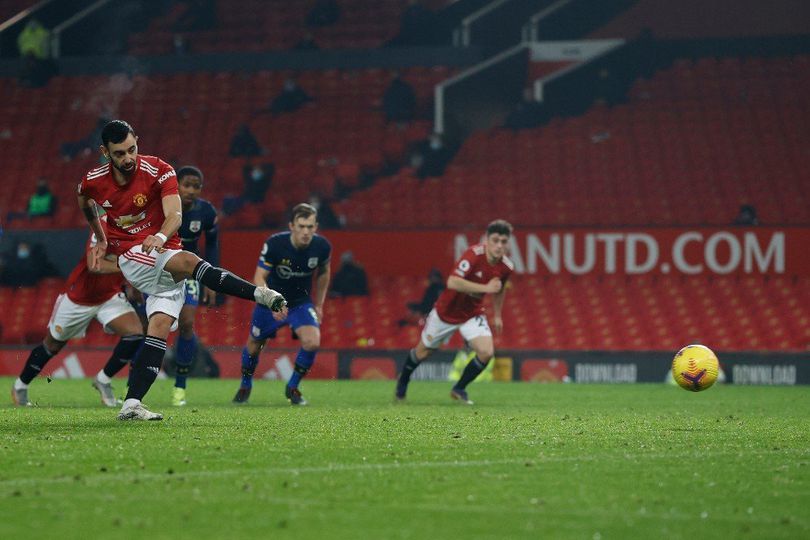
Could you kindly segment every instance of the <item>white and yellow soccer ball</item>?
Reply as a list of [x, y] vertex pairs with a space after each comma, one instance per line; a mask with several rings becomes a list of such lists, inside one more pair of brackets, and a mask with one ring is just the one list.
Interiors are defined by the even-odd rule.
[[673, 359], [672, 374], [675, 381], [681, 388], [695, 392], [703, 391], [711, 387], [717, 381], [719, 370], [719, 362], [713, 351], [704, 345], [694, 344], [685, 347], [678, 351]]

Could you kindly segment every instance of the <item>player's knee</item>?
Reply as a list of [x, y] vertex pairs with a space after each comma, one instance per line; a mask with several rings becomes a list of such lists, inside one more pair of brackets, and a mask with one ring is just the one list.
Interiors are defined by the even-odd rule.
[[482, 364], [486, 364], [493, 358], [494, 354], [494, 350], [485, 350], [477, 352], [477, 356], [479, 360]]
[[251, 339], [249, 339], [246, 344], [246, 348], [250, 356], [255, 356], [259, 354], [262, 350], [265, 343], [262, 341], [258, 341]]
[[301, 338], [301, 345], [304, 350], [309, 351], [317, 351], [320, 346], [320, 336], [315, 337], [305, 338]]
[[170, 333], [174, 320], [174, 318], [162, 313], [157, 313], [150, 317], [148, 325], [148, 334], [159, 338], [166, 339]]
[[59, 353], [66, 344], [66, 342], [57, 340], [51, 336], [50, 331], [43, 341], [43, 345], [46, 350], [52, 355]]

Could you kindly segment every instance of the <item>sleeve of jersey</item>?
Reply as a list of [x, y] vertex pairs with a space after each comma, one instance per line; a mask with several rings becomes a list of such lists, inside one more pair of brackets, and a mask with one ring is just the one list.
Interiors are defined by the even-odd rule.
[[86, 174], [79, 183], [77, 187], [77, 195], [81, 195], [87, 198], [93, 198], [87, 182]]
[[458, 277], [466, 279], [468, 273], [472, 266], [472, 263], [475, 257], [474, 253], [470, 250], [467, 250], [457, 262], [452, 274]]
[[321, 261], [320, 266], [324, 266], [330, 262], [331, 256], [331, 249], [332, 251], [331, 244], [327, 241], [324, 242], [323, 256]]
[[265, 270], [269, 271], [272, 269], [273, 265], [269, 259], [271, 256], [270, 243], [269, 239], [263, 246], [259, 258], [257, 266]]
[[161, 197], [165, 197], [169, 195], [179, 194], [177, 179], [175, 170], [170, 165], [162, 161], [161, 160], [160, 174], [158, 178], [158, 182], [160, 185]]

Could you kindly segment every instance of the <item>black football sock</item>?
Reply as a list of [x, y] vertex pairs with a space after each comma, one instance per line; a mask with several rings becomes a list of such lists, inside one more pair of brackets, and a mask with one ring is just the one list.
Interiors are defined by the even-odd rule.
[[198, 281], [210, 289], [214, 291], [249, 300], [255, 301], [254, 291], [257, 289], [256, 285], [245, 280], [222, 268], [215, 267], [203, 260], [196, 265], [192, 276]]
[[38, 375], [50, 359], [55, 355], [47, 350], [44, 344], [40, 344], [31, 351], [23, 369], [20, 374], [19, 377], [23, 383], [28, 384]]
[[465, 389], [468, 384], [470, 383], [486, 368], [487, 364], [480, 361], [476, 355], [468, 364], [462, 374], [458, 382], [454, 387], [460, 389]]
[[106, 376], [111, 378], [120, 371], [134, 358], [144, 338], [142, 334], [136, 334], [122, 337], [114, 349], [112, 354], [108, 361], [104, 367], [103, 372]]
[[142, 400], [155, 380], [160, 370], [166, 350], [166, 341], [162, 339], [153, 336], [147, 335], [144, 340], [144, 344], [134, 362], [132, 367], [133, 371], [131, 380], [126, 399], [133, 399]]
[[419, 362], [416, 358], [414, 349], [411, 349], [406, 360], [399, 378], [399, 383], [408, 383], [414, 370], [419, 366]]

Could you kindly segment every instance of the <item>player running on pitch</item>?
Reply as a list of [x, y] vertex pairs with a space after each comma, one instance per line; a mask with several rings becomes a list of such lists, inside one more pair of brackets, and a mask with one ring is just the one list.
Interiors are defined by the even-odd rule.
[[[118, 335], [120, 339], [107, 363], [94, 379], [92, 385], [100, 393], [103, 404], [109, 407], [119, 406], [112, 389], [112, 377], [122, 369], [135, 355], [144, 338], [141, 321], [122, 291], [124, 280], [115, 262], [108, 259], [101, 260], [96, 271], [92, 273], [89, 268], [91, 249], [96, 243], [96, 237], [92, 234], [85, 258], [81, 259], [68, 278], [65, 291], [57, 297], [48, 326], [48, 331], [42, 343], [31, 351], [19, 376], [13, 384], [12, 399], [17, 406], [32, 406], [28, 396], [28, 386], [51, 359], [61, 351], [70, 339], [83, 337], [91, 321], [95, 318], [102, 324], [106, 332]], [[102, 227], [106, 229], [106, 220], [102, 219]]]
[[[219, 252], [217, 212], [214, 206], [207, 200], [200, 198], [204, 180], [203, 174], [197, 167], [185, 166], [177, 170], [178, 187], [182, 205], [182, 223], [179, 229], [179, 233], [184, 250], [200, 255], [198, 241], [203, 234], [205, 241], [205, 259], [214, 266], [219, 265]], [[193, 279], [187, 279], [185, 283], [185, 302], [179, 316], [179, 333], [176, 343], [176, 374], [172, 400], [174, 406], [186, 406], [186, 391], [188, 374], [197, 352], [198, 341], [194, 331], [194, 324], [197, 307], [201, 301], [205, 305], [213, 303], [215, 296], [211, 290]]]
[[494, 324], [496, 332], [500, 333], [503, 329], [502, 310], [505, 298], [506, 283], [514, 267], [506, 252], [512, 232], [512, 226], [504, 220], [496, 220], [487, 225], [485, 242], [469, 247], [457, 262], [447, 281], [447, 288], [443, 291], [426, 320], [419, 342], [409, 353], [397, 383], [395, 397], [399, 400], [405, 399], [411, 375], [418, 365], [449, 339], [457, 329], [476, 354], [466, 367], [458, 381], [451, 391], [451, 398], [473, 405], [465, 389], [485, 368], [494, 355], [493, 337], [484, 311], [483, 300], [485, 294], [494, 294]]
[[[119, 420], [162, 420], [162, 415], [148, 410], [141, 402], [160, 371], [169, 333], [177, 327], [177, 321], [185, 299], [185, 279], [193, 278], [212, 290], [254, 301], [270, 308], [276, 316], [283, 318], [287, 314], [286, 302], [281, 294], [266, 287], [258, 287], [221, 268], [217, 268], [192, 253], [183, 250], [177, 233], [182, 221], [182, 205], [174, 169], [158, 157], [138, 155], [137, 136], [131, 126], [122, 120], [112, 120], [102, 129], [100, 152], [110, 162], [87, 173], [78, 187], [78, 202], [99, 242], [91, 249], [90, 270], [96, 270], [109, 250], [114, 255], [124, 276], [135, 288], [148, 295], [146, 306], [148, 325], [144, 343], [134, 361], [131, 382], [122, 408], [118, 415]], [[105, 209], [108, 217], [108, 237], [101, 227], [95, 204]]]
[[[247, 402], [251, 392], [253, 374], [258, 363], [259, 355], [268, 338], [274, 337], [281, 326], [290, 325], [302, 343], [295, 360], [294, 371], [285, 388], [285, 396], [292, 405], [307, 405], [298, 387], [301, 380], [313, 365], [320, 343], [320, 321], [323, 315], [323, 307], [330, 278], [330, 263], [331, 245], [325, 238], [317, 234], [317, 210], [309, 204], [301, 203], [292, 208], [289, 231], [271, 235], [262, 248], [254, 278], [257, 285], [266, 283], [282, 292], [289, 301], [290, 307], [288, 316], [283, 319], [270, 317], [267, 309], [257, 305], [254, 310], [249, 338], [242, 354], [242, 381], [233, 401], [238, 404]], [[314, 304], [310, 293], [314, 273], [315, 280]]]

